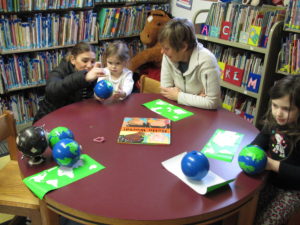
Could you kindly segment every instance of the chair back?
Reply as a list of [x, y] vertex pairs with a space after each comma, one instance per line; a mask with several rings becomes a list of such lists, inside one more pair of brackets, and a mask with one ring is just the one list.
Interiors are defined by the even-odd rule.
[[140, 80], [140, 93], [155, 93], [159, 94], [160, 92], [160, 82], [147, 76], [148, 75], [141, 75]]
[[16, 129], [16, 122], [14, 118], [13, 112], [6, 110], [5, 110], [1, 116], [0, 114], [0, 141], [6, 141], [7, 143], [10, 156], [11, 160], [17, 160], [17, 155], [18, 149], [16, 143], [17, 132]]

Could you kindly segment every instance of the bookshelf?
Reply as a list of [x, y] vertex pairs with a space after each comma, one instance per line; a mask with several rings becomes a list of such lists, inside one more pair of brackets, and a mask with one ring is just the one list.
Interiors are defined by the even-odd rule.
[[[165, 9], [169, 10], [168, 0], [140, 1], [126, 1], [122, 0], [116, 1], [90, 0], [56, 1], [29, 1], [30, 4], [23, 5], [9, 0], [3, 0], [0, 6], [0, 114], [3, 109], [7, 108], [13, 111], [15, 115], [18, 129], [20, 129], [30, 125], [34, 115], [37, 110], [38, 102], [43, 97], [48, 72], [58, 65], [60, 61], [65, 55], [70, 48], [80, 41], [85, 41], [94, 45], [96, 52], [97, 60], [105, 60], [100, 56], [105, 50], [107, 43], [116, 39], [123, 39], [127, 42], [132, 55], [144, 48], [139, 40], [139, 34], [145, 22], [148, 11], [157, 8]], [[108, 10], [109, 17], [99, 18], [100, 13], [104, 8]], [[108, 27], [105, 34], [101, 30], [101, 22]], [[127, 23], [131, 26], [126, 26], [122, 21]], [[119, 32], [123, 26], [123, 32]]]
[[[197, 23], [197, 17], [201, 14], [208, 14], [210, 10], [200, 10], [193, 16], [193, 21], [195, 25], [198, 40], [206, 47], [210, 49], [216, 56], [219, 62], [220, 67], [222, 71], [221, 86], [224, 100], [222, 106], [228, 110], [233, 112], [239, 115], [255, 125], [256, 127], [261, 128], [260, 120], [266, 111], [268, 104], [268, 90], [272, 85], [276, 78], [272, 75], [275, 73], [276, 64], [276, 60], [274, 60], [274, 56], [278, 55], [280, 48], [280, 42], [282, 33], [283, 21], [274, 23], [270, 30], [268, 41], [266, 47], [259, 47], [240, 42], [227, 40], [216, 37], [200, 34], [201, 30], [203, 27], [202, 23]], [[240, 84], [235, 84], [226, 80], [226, 76], [227, 66], [223, 64], [224, 68], [221, 68], [220, 59], [216, 53], [216, 49], [222, 49], [223, 53], [227, 51], [230, 52], [236, 52], [240, 54], [252, 55], [260, 59], [260, 83], [257, 90], [249, 89], [249, 80], [250, 72], [245, 67], [242, 71], [242, 79]], [[240, 108], [237, 110], [237, 103], [241, 99], [246, 100], [252, 103], [254, 107], [251, 113], [250, 117], [244, 115], [247, 114]], [[232, 97], [230, 103], [224, 101], [230, 97]], [[230, 56], [223, 55], [227, 61]], [[245, 81], [245, 73], [249, 74]]]
[[300, 15], [300, 0], [293, 0], [295, 1], [290, 1], [287, 7], [287, 11], [285, 17], [283, 31], [282, 45], [277, 59], [276, 72], [283, 75], [299, 75], [300, 73]]

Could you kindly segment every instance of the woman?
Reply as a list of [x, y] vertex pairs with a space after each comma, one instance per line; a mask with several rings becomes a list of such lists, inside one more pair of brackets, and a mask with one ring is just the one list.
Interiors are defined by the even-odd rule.
[[95, 54], [90, 45], [81, 41], [73, 47], [69, 55], [66, 56], [55, 69], [50, 72], [47, 81], [44, 99], [40, 102], [38, 111], [34, 118], [34, 122], [51, 112], [63, 106], [89, 98], [94, 96], [93, 89], [98, 77], [103, 75], [100, 62], [95, 63]]
[[220, 103], [220, 86], [219, 82], [220, 74], [220, 70], [215, 57], [208, 49], [204, 48], [202, 44], [198, 43], [195, 33], [194, 27], [191, 21], [181, 18], [174, 18], [167, 23], [162, 29], [159, 35], [159, 41], [162, 47], [163, 58], [161, 72], [161, 94], [167, 98], [176, 101], [180, 104], [207, 109], [216, 109]]

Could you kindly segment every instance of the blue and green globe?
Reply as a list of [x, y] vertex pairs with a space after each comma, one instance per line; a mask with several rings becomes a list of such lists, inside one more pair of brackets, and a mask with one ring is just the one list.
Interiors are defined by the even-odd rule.
[[61, 140], [67, 138], [74, 139], [74, 135], [72, 131], [66, 127], [57, 127], [53, 129], [52, 129], [48, 135], [48, 141], [51, 148], [52, 150], [56, 143], [57, 143]]
[[79, 160], [81, 152], [81, 147], [77, 142], [72, 139], [70, 139], [66, 138], [61, 140], [57, 143], [55, 145], [52, 151], [52, 154], [54, 159], [58, 165], [67, 167], [71, 167]]
[[258, 146], [252, 145], [248, 145], [241, 150], [239, 154], [238, 161], [240, 168], [246, 173], [250, 175], [252, 175], [260, 173], [264, 171], [267, 161], [267, 157], [265, 151]]

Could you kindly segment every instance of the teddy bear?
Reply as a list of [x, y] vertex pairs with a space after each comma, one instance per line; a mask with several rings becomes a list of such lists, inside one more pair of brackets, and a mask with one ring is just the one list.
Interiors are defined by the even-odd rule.
[[162, 59], [161, 47], [158, 41], [158, 37], [159, 33], [162, 28], [172, 17], [170, 14], [162, 10], [151, 10], [148, 15], [146, 21], [145, 25], [140, 35], [140, 40], [147, 48], [140, 52], [135, 55], [130, 61], [129, 65], [129, 69], [135, 72], [142, 66], [148, 63], [153, 63], [155, 66], [160, 67]]

